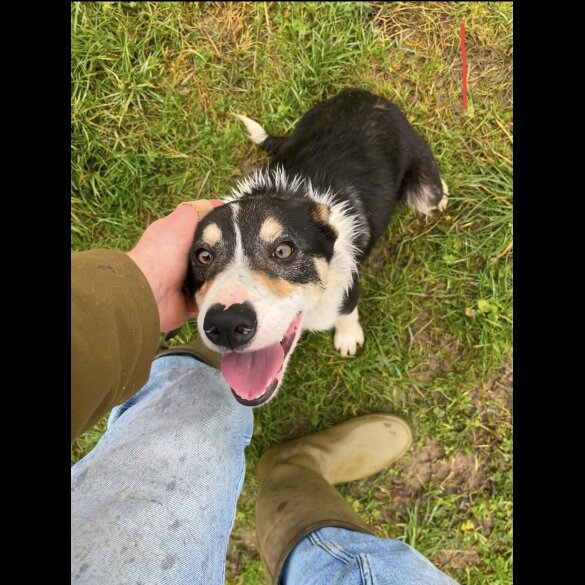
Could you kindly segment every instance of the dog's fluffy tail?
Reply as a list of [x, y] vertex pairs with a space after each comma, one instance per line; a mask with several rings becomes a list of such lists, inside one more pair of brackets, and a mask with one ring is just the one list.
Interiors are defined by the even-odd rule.
[[287, 138], [270, 136], [260, 124], [253, 120], [245, 116], [237, 114], [233, 114], [244, 123], [248, 132], [250, 138], [253, 142], [272, 156], [278, 154]]

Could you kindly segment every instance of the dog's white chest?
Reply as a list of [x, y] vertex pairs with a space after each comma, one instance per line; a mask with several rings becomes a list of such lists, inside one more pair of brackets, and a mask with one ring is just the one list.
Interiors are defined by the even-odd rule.
[[322, 297], [315, 307], [305, 312], [302, 326], [303, 330], [320, 331], [327, 330], [333, 328], [339, 316], [339, 312], [343, 299], [343, 290], [326, 294]]

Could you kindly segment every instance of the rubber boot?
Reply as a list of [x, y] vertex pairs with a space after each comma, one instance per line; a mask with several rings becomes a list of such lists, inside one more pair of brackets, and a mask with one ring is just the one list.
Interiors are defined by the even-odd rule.
[[261, 456], [257, 469], [258, 489], [256, 505], [256, 529], [260, 554], [270, 582], [277, 585], [280, 573], [290, 552], [308, 534], [321, 527], [340, 527], [364, 533], [374, 534], [332, 485], [357, 480], [379, 472], [400, 458], [412, 444], [412, 431], [403, 420], [388, 414], [373, 414], [355, 418], [315, 434], [272, 447]]

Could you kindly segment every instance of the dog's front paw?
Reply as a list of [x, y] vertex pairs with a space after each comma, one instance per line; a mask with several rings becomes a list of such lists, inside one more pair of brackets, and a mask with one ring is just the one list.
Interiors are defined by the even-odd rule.
[[358, 347], [363, 345], [364, 341], [364, 335], [363, 330], [358, 320], [338, 323], [336, 326], [334, 338], [334, 345], [342, 357], [355, 354]]
[[442, 212], [446, 209], [448, 201], [449, 190], [447, 185], [443, 179], [441, 178], [442, 187], [443, 191], [442, 197], [440, 201], [437, 206], [437, 209], [441, 212]]

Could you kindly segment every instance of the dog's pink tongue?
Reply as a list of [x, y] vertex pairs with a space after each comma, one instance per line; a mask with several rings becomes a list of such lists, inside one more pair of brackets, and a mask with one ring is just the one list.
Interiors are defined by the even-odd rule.
[[271, 381], [275, 378], [282, 365], [284, 358], [284, 350], [278, 342], [277, 344], [254, 352], [242, 353], [233, 353], [224, 355], [221, 362], [221, 372], [233, 391], [246, 400], [254, 400], [263, 394]]

